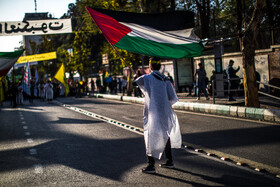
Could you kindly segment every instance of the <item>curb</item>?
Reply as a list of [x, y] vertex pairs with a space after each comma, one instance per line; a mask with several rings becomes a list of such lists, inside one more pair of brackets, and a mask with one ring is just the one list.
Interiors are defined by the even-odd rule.
[[[266, 109], [249, 107], [235, 106], [222, 105], [212, 104], [194, 103], [190, 102], [177, 102], [177, 103], [173, 105], [173, 109], [182, 110], [205, 113], [221, 115], [228, 116], [244, 118], [274, 122], [280, 123], [280, 110], [274, 109]], [[144, 98], [140, 98], [129, 96], [124, 96], [105, 94], [97, 94], [87, 93], [88, 96], [92, 96], [92, 97], [108, 99], [128, 102], [142, 104], [144, 104]]]

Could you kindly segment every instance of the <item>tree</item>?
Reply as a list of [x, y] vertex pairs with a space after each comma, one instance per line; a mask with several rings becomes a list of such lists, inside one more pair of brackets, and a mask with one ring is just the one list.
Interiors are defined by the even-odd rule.
[[[261, 105], [259, 104], [258, 91], [256, 81], [255, 62], [255, 58], [256, 40], [258, 35], [261, 22], [262, 21], [265, 14], [266, 1], [262, 0], [256, 0], [253, 14], [247, 28], [244, 28], [244, 32], [241, 35], [242, 47], [243, 67], [244, 87], [245, 101], [245, 105], [251, 107], [258, 107]], [[240, 23], [240, 14], [238, 19]], [[241, 33], [240, 29], [238, 32]], [[238, 0], [236, 1], [240, 1], [242, 0]], [[242, 2], [237, 2], [240, 3]]]

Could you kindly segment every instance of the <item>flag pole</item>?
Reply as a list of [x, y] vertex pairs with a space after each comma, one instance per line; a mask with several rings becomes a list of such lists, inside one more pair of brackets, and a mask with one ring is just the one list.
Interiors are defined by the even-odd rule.
[[115, 47], [116, 46], [113, 46], [108, 40], [109, 43], [116, 52], [118, 55], [122, 60], [125, 64], [126, 65], [129, 67], [133, 74], [137, 74], [135, 72], [128, 62], [125, 61], [125, 60], [117, 50]]

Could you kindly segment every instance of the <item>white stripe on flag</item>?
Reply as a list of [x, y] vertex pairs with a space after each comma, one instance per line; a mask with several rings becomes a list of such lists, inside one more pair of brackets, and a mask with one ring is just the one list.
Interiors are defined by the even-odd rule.
[[128, 33], [129, 36], [136, 37], [140, 37], [147, 40], [154, 41], [160, 43], [179, 44], [183, 44], [198, 43], [200, 42], [199, 38], [193, 33], [193, 28], [181, 30], [173, 31], [160, 31], [153, 28], [136, 24], [132, 23], [128, 23], [120, 22], [122, 24], [132, 29], [132, 32]]

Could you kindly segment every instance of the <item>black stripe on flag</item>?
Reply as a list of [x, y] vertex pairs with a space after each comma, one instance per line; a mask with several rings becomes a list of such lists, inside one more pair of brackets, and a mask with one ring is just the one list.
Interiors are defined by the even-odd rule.
[[113, 18], [119, 22], [133, 23], [151, 27], [161, 31], [167, 31], [180, 30], [185, 29], [192, 28], [195, 26], [194, 19], [194, 13], [189, 11], [180, 11], [161, 13], [138, 13], [119, 11], [115, 11], [104, 9], [96, 9], [92, 8], [95, 10], [102, 13], [107, 15]]

